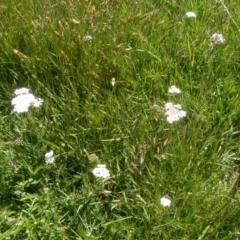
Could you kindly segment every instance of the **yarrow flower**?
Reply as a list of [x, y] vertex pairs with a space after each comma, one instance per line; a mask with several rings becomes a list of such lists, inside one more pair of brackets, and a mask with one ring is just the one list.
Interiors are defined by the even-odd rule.
[[186, 112], [182, 110], [182, 108], [180, 104], [174, 104], [170, 102], [169, 102], [165, 104], [165, 114], [167, 117], [167, 121], [171, 124], [176, 121], [177, 121], [181, 118], [182, 118], [186, 116]]
[[167, 197], [165, 196], [160, 199], [160, 204], [164, 207], [170, 207], [171, 203], [171, 200]]
[[92, 172], [95, 177], [102, 178], [106, 178], [110, 177], [110, 173], [108, 169], [107, 169], [105, 164], [98, 164], [96, 168], [94, 168]]
[[110, 82], [113, 87], [114, 87], [116, 83], [116, 79], [114, 77], [110, 80], [112, 81]]
[[19, 88], [21, 89], [16, 89], [14, 92], [15, 96], [16, 95], [26, 94], [29, 93], [29, 89], [25, 88]]
[[222, 34], [216, 33], [215, 33], [211, 36], [210, 41], [210, 46], [211, 48], [215, 47], [215, 45], [221, 44], [225, 42], [225, 40]]
[[91, 35], [85, 35], [83, 38], [84, 41], [91, 41], [93, 39]]
[[12, 100], [11, 105], [15, 106], [14, 107], [13, 112], [21, 113], [26, 112], [28, 112], [29, 107], [31, 106], [35, 107], [39, 107], [42, 105], [43, 101], [41, 98], [35, 98], [35, 96], [33, 94], [29, 93], [29, 89], [25, 88], [15, 89], [14, 94], [16, 95]]
[[54, 156], [54, 152], [52, 150], [48, 152], [45, 154], [45, 160], [46, 164], [53, 164], [55, 160]]
[[79, 24], [81, 22], [79, 20], [72, 18], [74, 19], [71, 19], [74, 24]]
[[170, 87], [168, 91], [169, 93], [173, 93], [174, 95], [174, 93], [178, 94], [181, 93], [181, 90], [174, 85]]
[[195, 18], [196, 16], [197, 15], [193, 12], [187, 12], [186, 15], [187, 18]]

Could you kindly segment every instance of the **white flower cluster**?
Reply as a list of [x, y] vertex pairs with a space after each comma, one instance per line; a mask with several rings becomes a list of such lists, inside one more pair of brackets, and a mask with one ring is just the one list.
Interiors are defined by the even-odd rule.
[[170, 87], [168, 91], [169, 93], [173, 93], [174, 95], [174, 93], [178, 94], [181, 93], [181, 90], [174, 85]]
[[84, 41], [92, 41], [93, 37], [90, 35], [85, 35], [83, 38]]
[[55, 160], [54, 156], [54, 152], [52, 150], [48, 152], [45, 154], [45, 160], [46, 164], [53, 164]]
[[215, 33], [211, 36], [210, 41], [210, 47], [212, 48], [219, 44], [221, 44], [225, 42], [225, 40], [222, 34], [216, 33]]
[[160, 199], [160, 204], [164, 207], [170, 207], [171, 203], [171, 200], [167, 197], [165, 196]]
[[177, 121], [181, 118], [182, 118], [186, 116], [186, 112], [182, 110], [182, 108], [180, 104], [174, 104], [170, 102], [169, 102], [165, 104], [165, 114], [167, 117], [167, 121], [171, 124], [176, 121]]
[[108, 169], [107, 169], [105, 164], [98, 164], [96, 168], [94, 168], [92, 172], [95, 177], [102, 178], [106, 178], [110, 177], [110, 173]]
[[29, 89], [25, 88], [19, 88], [21, 89], [16, 89], [14, 92], [15, 96], [12, 100], [11, 105], [15, 106], [14, 107], [13, 111], [19, 113], [28, 112], [29, 107], [31, 106], [35, 107], [39, 107], [42, 105], [43, 101], [43, 100], [39, 98], [35, 98], [35, 97], [33, 94], [29, 93]]
[[79, 24], [81, 22], [79, 20], [72, 18], [74, 19], [71, 19], [74, 24]]
[[195, 18], [196, 16], [197, 15], [193, 12], [187, 12], [186, 15], [187, 18]]

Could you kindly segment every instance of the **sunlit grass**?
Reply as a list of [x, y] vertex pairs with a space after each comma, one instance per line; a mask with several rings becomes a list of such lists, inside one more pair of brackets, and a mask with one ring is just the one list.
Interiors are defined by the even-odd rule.
[[[1, 239], [186, 239], [236, 239], [240, 236], [239, 151], [239, 35], [239, 6], [232, 2], [204, 1], [200, 3], [187, 1], [168, 1], [162, 2], [148, 1], [46, 1], [22, 3], [4, 0], [0, 6], [0, 12], [2, 17], [0, 54], [1, 66], [0, 77], [1, 154], [0, 167]], [[28, 112], [16, 113], [11, 105], [15, 90], [23, 87], [30, 89], [31, 93], [45, 101], [37, 108], [29, 107]], [[168, 122], [165, 110], [165, 103], [179, 104], [187, 114], [177, 121]], [[217, 32], [226, 40], [211, 44], [211, 37]], [[181, 91], [177, 94], [169, 93], [169, 88], [174, 85]], [[195, 12], [196, 17], [188, 18], [186, 12]], [[92, 171], [100, 166], [100, 172]]]

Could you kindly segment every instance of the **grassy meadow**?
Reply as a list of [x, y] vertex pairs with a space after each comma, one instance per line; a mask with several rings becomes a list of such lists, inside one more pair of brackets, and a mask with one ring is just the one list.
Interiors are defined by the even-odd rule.
[[[0, 153], [0, 239], [16, 240], [29, 239], [58, 240], [62, 239], [95, 240], [155, 240], [159, 239], [180, 240], [240, 239], [240, 233], [240, 64], [240, 4], [234, 1], [144, 0], [65, 0], [61, 1], [51, 0], [34, 1], [2, 0], [0, 4], [1, 23], [0, 28], [0, 118], [1, 122]], [[45, 102], [39, 107], [30, 107], [28, 112], [18, 113], [13, 111], [12, 101], [15, 89], [28, 88], [32, 94]], [[168, 103], [180, 104], [186, 116], [172, 123], [167, 122], [164, 105]], [[111, 176], [104, 178], [94, 176], [92, 171], [99, 164], [105, 164]], [[221, 34], [226, 41], [211, 46], [211, 36], [215, 33]], [[54, 161], [48, 164], [45, 154], [54, 151]], [[168, 93], [173, 84], [182, 91], [178, 94]], [[169, 206], [162, 205], [160, 200], [164, 197], [170, 200]], [[188, 18], [185, 14], [190, 11], [196, 12], [196, 17]]]

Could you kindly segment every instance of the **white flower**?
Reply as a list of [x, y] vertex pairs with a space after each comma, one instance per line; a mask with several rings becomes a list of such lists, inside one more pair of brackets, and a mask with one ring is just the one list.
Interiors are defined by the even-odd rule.
[[29, 93], [29, 89], [25, 88], [19, 88], [21, 89], [17, 89], [13, 92], [15, 93], [16, 97], [13, 98], [11, 104], [12, 105], [14, 106], [13, 112], [21, 113], [26, 112], [28, 112], [29, 107], [31, 106], [38, 107], [42, 105], [43, 101], [43, 100], [39, 98], [35, 98], [35, 97], [33, 94]]
[[33, 102], [31, 102], [31, 105], [35, 107], [40, 107], [42, 105], [43, 101], [43, 99], [39, 98], [35, 98]]
[[193, 12], [187, 12], [186, 15], [187, 18], [195, 18], [196, 16], [197, 15]]
[[46, 164], [53, 164], [55, 160], [54, 156], [54, 152], [52, 150], [48, 152], [45, 154], [45, 160]]
[[210, 42], [210, 47], [212, 48], [216, 45], [221, 44], [225, 42], [225, 40], [222, 34], [216, 33], [215, 33], [211, 36], [210, 40], [211, 44]]
[[171, 203], [171, 201], [167, 196], [166, 198], [165, 196], [160, 199], [160, 204], [165, 207], [170, 207]]
[[96, 168], [94, 168], [92, 172], [95, 177], [103, 178], [107, 178], [110, 177], [110, 173], [108, 169], [107, 169], [105, 164], [98, 164]]
[[84, 41], [91, 41], [92, 40], [92, 36], [90, 35], [85, 35], [83, 38]]
[[170, 93], [174, 93], [178, 94], [181, 93], [181, 90], [174, 85], [170, 87], [168, 91]]
[[25, 88], [18, 88], [20, 89], [16, 89], [14, 92], [15, 96], [16, 95], [26, 94], [29, 93], [29, 89]]
[[71, 19], [74, 24], [79, 24], [81, 22], [79, 20], [72, 18], [74, 19]]
[[11, 103], [14, 107], [13, 111], [16, 112], [20, 113], [24, 112], [28, 112], [28, 108], [29, 108], [31, 102], [33, 102], [35, 98], [34, 97], [32, 94], [26, 93], [28, 94], [24, 94], [18, 95], [14, 98], [13, 98]]
[[165, 114], [167, 117], [167, 121], [171, 124], [176, 121], [177, 121], [181, 118], [182, 118], [186, 116], [186, 112], [182, 110], [182, 108], [180, 104], [174, 104], [170, 102], [169, 102], [165, 104]]
[[116, 83], [116, 79], [113, 77], [111, 80], [111, 85], [114, 87]]

